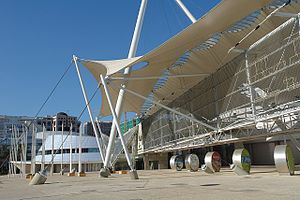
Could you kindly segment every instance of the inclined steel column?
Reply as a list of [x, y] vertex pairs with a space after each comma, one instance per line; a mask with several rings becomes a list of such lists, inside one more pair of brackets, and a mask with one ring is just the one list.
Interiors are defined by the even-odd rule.
[[[132, 58], [135, 57], [140, 36], [142, 26], [146, 8], [147, 2], [147, 0], [142, 0], [137, 20], [130, 48], [128, 56], [128, 58]], [[104, 165], [104, 169], [107, 169], [110, 162], [112, 150], [116, 134], [116, 126], [112, 126], [109, 139], [109, 142], [107, 147], [105, 160]], [[116, 104], [115, 110], [117, 118], [117, 121], [119, 121], [119, 116], [120, 118], [121, 114], [125, 92], [124, 90], [119, 90], [119, 92]], [[130, 75], [130, 67], [126, 67], [124, 71], [124, 75], [126, 76]], [[126, 88], [127, 82], [127, 81], [126, 80], [123, 84]]]
[[251, 83], [251, 78], [249, 66], [248, 57], [248, 52], [246, 49], [245, 54], [245, 66], [247, 81], [250, 97], [251, 108], [252, 110], [252, 114], [255, 120], [256, 116], [256, 110], [254, 100], [254, 94], [253, 87]]
[[178, 5], [183, 11], [192, 22], [193, 23], [195, 23], [197, 20], [195, 18], [186, 7], [181, 1], [182, 0], [175, 0]]
[[101, 147], [98, 135], [98, 129], [96, 127], [92, 114], [88, 98], [87, 98], [85, 86], [83, 82], [80, 70], [78, 66], [77, 59], [78, 58], [74, 55], [73, 54], [73, 58], [75, 65], [77, 73], [80, 83], [82, 91], [86, 105], [88, 111], [89, 117], [91, 121], [94, 133], [95, 134], [96, 140], [100, 154], [103, 163], [104, 161], [104, 155], [102, 149], [102, 145]]
[[116, 128], [119, 134], [119, 135], [123, 148], [127, 162], [131, 170], [135, 170], [134, 169], [132, 165], [130, 155], [126, 145], [122, 134], [121, 129], [119, 125], [116, 113], [113, 107], [112, 101], [111, 100], [111, 96], [106, 84], [106, 83], [102, 75], [100, 75], [101, 81], [104, 88], [107, 99], [111, 112], [111, 113], [113, 117], [113, 124]]
[[35, 174], [35, 170], [36, 166], [35, 167], [36, 161], [36, 157], [35, 159], [36, 155], [36, 136], [35, 127], [33, 123], [32, 130], [32, 141], [31, 156], [31, 174]]

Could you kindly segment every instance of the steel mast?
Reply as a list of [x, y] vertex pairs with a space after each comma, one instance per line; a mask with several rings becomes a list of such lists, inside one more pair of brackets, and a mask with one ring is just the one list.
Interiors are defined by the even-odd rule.
[[[128, 54], [128, 58], [132, 58], [135, 57], [137, 49], [141, 31], [146, 8], [147, 4], [147, 0], [142, 0], [140, 7], [138, 16], [134, 32], [131, 43], [130, 49]], [[111, 157], [111, 154], [114, 142], [116, 135], [116, 126], [112, 126], [110, 134], [109, 141], [106, 152], [105, 157], [104, 167], [100, 170], [105, 173], [101, 173], [99, 174], [103, 177], [107, 177], [109, 173], [108, 174], [108, 169]], [[117, 100], [115, 110], [116, 115], [118, 119], [118, 124], [120, 118], [125, 94], [125, 90], [119, 90], [119, 94]], [[125, 76], [129, 76], [131, 71], [130, 67], [126, 67], [128, 68], [125, 68], [124, 73]], [[127, 81], [126, 81], [121, 85], [126, 88], [127, 82]]]

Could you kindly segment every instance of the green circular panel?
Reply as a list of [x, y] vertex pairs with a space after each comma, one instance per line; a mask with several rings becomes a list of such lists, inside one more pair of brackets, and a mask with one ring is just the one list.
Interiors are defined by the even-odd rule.
[[242, 169], [249, 173], [251, 168], [251, 158], [249, 153], [247, 149], [243, 149], [241, 156], [241, 159]]
[[288, 166], [289, 171], [291, 175], [293, 175], [295, 170], [295, 163], [293, 154], [291, 149], [288, 145], [286, 148], [286, 158]]

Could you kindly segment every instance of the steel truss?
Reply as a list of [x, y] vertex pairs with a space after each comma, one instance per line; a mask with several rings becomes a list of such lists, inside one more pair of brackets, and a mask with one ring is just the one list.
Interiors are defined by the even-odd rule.
[[[143, 123], [143, 148], [139, 153], [170, 151], [218, 145], [230, 143], [262, 139], [272, 136], [283, 134], [289, 135], [300, 131], [299, 121], [300, 103], [300, 45], [299, 22], [298, 15], [293, 15], [291, 19], [268, 35], [251, 46], [248, 50], [244, 50], [239, 56], [228, 63], [215, 73], [209, 76], [205, 81], [209, 83], [205, 90], [196, 90], [199, 85], [207, 83], [200, 82], [195, 88], [192, 88], [193, 94], [187, 93], [168, 105], [171, 108], [193, 118], [200, 119], [201, 123], [172, 111], [162, 109], [151, 116], [146, 117]], [[216, 127], [217, 130], [207, 129], [208, 125], [211, 127]], [[216, 79], [222, 81], [217, 82]]]

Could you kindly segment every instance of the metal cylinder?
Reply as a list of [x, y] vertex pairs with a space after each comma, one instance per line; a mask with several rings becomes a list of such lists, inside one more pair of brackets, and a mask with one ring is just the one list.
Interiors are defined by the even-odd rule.
[[181, 155], [175, 155], [171, 157], [170, 162], [171, 169], [173, 169], [177, 171], [181, 171], [183, 167], [183, 159]]
[[232, 160], [234, 165], [237, 166], [248, 173], [250, 173], [251, 163], [251, 158], [249, 153], [247, 149], [243, 148], [244, 149], [236, 149], [233, 153]]
[[294, 175], [295, 165], [293, 154], [291, 148], [287, 145], [278, 145], [275, 147], [274, 154], [274, 158], [275, 164], [277, 171], [281, 174]]
[[215, 172], [219, 172], [221, 167], [221, 157], [219, 153], [215, 151], [211, 152], [207, 152], [205, 156], [204, 160], [206, 167], [210, 169], [213, 173]]
[[198, 171], [199, 167], [199, 159], [197, 155], [195, 154], [188, 154], [187, 156], [186, 154], [185, 161], [186, 170], [187, 168], [188, 170], [193, 172]]

